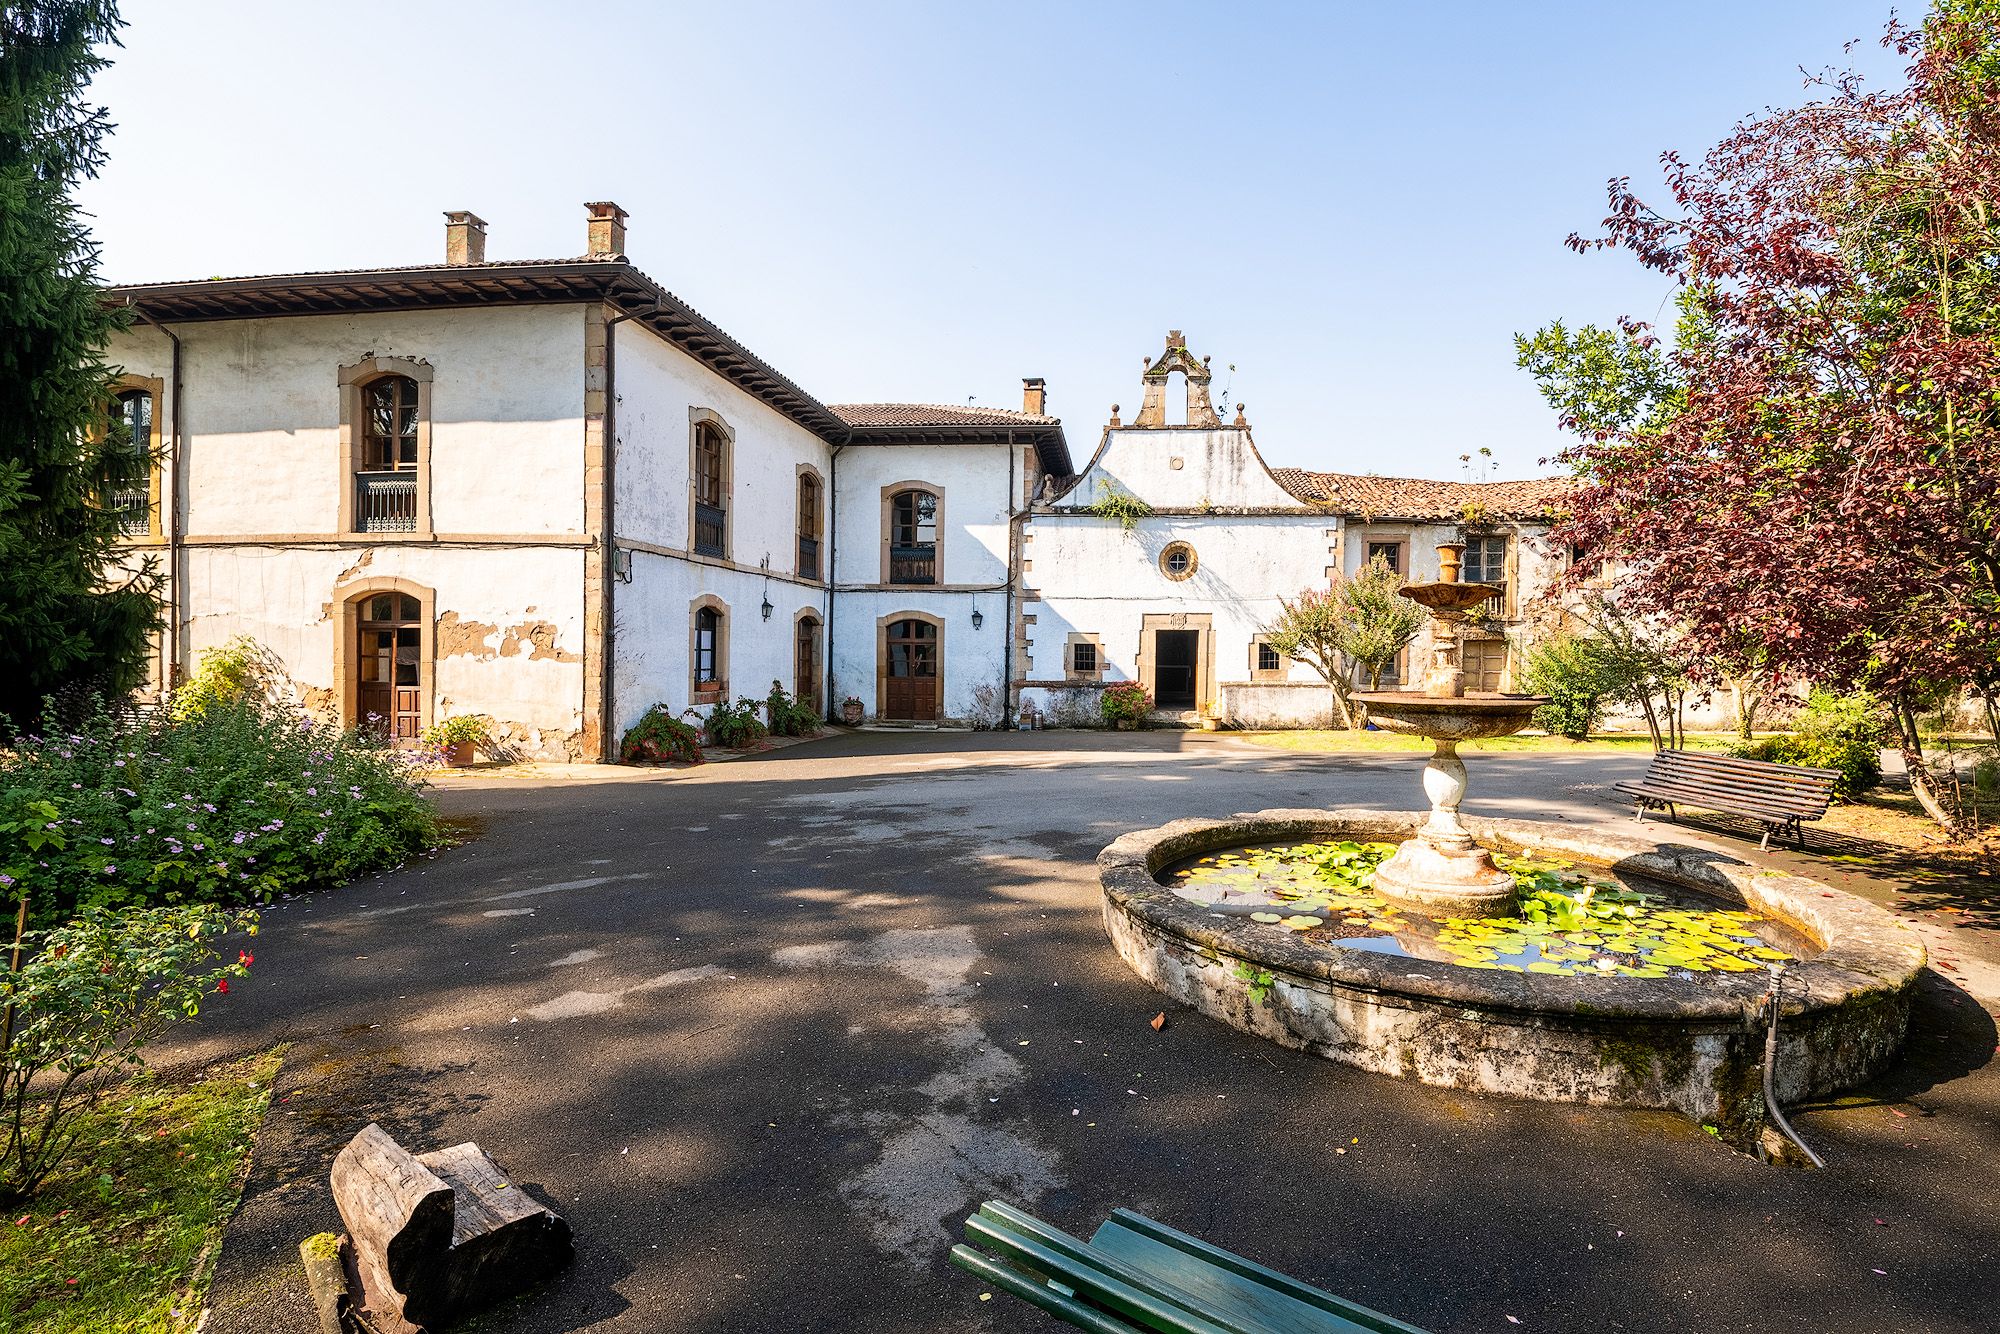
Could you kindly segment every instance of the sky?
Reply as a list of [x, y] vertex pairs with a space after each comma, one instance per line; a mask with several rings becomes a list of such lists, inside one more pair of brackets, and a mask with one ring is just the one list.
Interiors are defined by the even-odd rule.
[[[1744, 115], [1805, 99], [1802, 70], [1849, 62], [1875, 82], [1900, 82], [1900, 63], [1878, 47], [1886, 0], [1703, 0], [1687, 3], [1117, 3], [633, 2], [125, 0], [125, 44], [91, 89], [118, 125], [106, 171], [82, 189], [113, 282], [440, 262], [445, 209], [470, 209], [488, 221], [490, 260], [581, 254], [586, 200], [613, 199], [628, 210], [632, 261], [823, 401], [913, 401], [1020, 408], [1022, 376], [1043, 376], [1080, 466], [1115, 403], [1137, 410], [1140, 363], [1176, 328], [1245, 411], [1270, 465], [1448, 479], [1542, 475], [1564, 438], [1513, 353], [1512, 336], [1548, 323], [1661, 317], [1667, 288], [1622, 254], [1572, 255], [1563, 240], [1603, 218], [1606, 179], [1625, 174], [1658, 198], [1662, 150], [1700, 155]], [[1491, 472], [1467, 474], [1462, 454], [1491, 449]]]

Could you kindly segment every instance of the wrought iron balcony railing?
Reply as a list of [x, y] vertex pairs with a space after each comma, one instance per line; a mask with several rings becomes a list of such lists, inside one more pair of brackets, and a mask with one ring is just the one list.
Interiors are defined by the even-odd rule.
[[145, 536], [149, 534], [151, 515], [149, 493], [144, 489], [121, 489], [111, 493], [111, 508], [117, 513], [120, 533], [125, 536]]
[[726, 511], [720, 507], [697, 502], [694, 507], [694, 534], [693, 549], [695, 553], [719, 558], [725, 556]]
[[417, 500], [416, 473], [409, 471], [382, 471], [356, 473], [355, 529], [361, 532], [412, 532], [416, 530]]
[[922, 543], [911, 545], [893, 545], [890, 550], [889, 583], [894, 584], [924, 585], [936, 583], [936, 543]]

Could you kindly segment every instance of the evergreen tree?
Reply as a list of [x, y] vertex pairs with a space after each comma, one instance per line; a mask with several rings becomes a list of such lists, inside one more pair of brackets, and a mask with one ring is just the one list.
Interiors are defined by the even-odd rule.
[[120, 315], [103, 302], [96, 277], [98, 250], [71, 195], [78, 181], [95, 175], [105, 158], [106, 112], [83, 101], [88, 79], [108, 63], [100, 49], [116, 43], [121, 21], [111, 0], [0, 0], [0, 714], [21, 725], [35, 718], [48, 695], [67, 690], [123, 694], [142, 680], [157, 615], [158, 574], [151, 563], [125, 569], [118, 558], [119, 517], [109, 499], [117, 489], [145, 489], [153, 460], [108, 410], [114, 371], [102, 360], [109, 336], [121, 326]]

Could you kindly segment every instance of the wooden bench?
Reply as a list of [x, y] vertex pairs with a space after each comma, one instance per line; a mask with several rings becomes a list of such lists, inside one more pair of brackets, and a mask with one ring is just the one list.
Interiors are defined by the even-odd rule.
[[1648, 809], [1665, 809], [1670, 818], [1677, 818], [1677, 804], [1748, 817], [1764, 824], [1764, 835], [1760, 847], [1767, 850], [1772, 833], [1789, 831], [1804, 848], [1801, 821], [1823, 818], [1840, 771], [1766, 762], [1695, 751], [1665, 750], [1657, 752], [1643, 780], [1615, 783], [1615, 789], [1636, 799], [1635, 819], [1642, 819]]
[[1125, 1209], [1116, 1209], [1086, 1244], [1002, 1202], [990, 1201], [966, 1221], [966, 1243], [953, 1246], [953, 1264], [1079, 1328], [1109, 1334], [1423, 1334], [1422, 1330], [1290, 1278]]
[[373, 1122], [337, 1154], [331, 1173], [332, 1194], [349, 1234], [362, 1305], [372, 1326], [389, 1334], [405, 1334], [438, 1327], [553, 1276], [569, 1263], [574, 1253], [568, 1223], [511, 1183], [493, 1159], [471, 1142], [413, 1156]]

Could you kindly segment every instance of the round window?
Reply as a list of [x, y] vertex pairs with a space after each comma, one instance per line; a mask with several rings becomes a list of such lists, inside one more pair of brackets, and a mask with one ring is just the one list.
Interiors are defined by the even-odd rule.
[[1159, 563], [1162, 570], [1170, 579], [1183, 580], [1189, 577], [1195, 572], [1198, 563], [1194, 549], [1185, 542], [1173, 542], [1166, 547], [1161, 554]]

